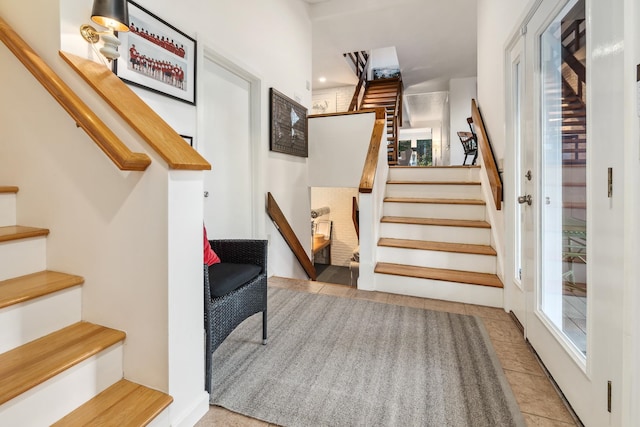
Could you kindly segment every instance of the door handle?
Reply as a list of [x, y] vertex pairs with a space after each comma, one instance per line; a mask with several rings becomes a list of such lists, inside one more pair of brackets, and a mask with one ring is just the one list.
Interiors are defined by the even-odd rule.
[[523, 196], [519, 196], [518, 198], [518, 202], [519, 204], [523, 204], [525, 203], [530, 206], [531, 206], [532, 202], [532, 198], [531, 195], [527, 195]]

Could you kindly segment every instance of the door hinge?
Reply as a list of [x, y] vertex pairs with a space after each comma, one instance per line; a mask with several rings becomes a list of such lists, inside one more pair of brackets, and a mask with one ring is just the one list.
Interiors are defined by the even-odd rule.
[[522, 271], [521, 267], [518, 271], [518, 279], [521, 280], [522, 280]]
[[612, 169], [610, 166], [608, 169], [608, 198], [611, 198], [613, 193], [613, 178]]
[[607, 409], [609, 413], [611, 413], [612, 403], [612, 382], [610, 381], [608, 381], [607, 390]]

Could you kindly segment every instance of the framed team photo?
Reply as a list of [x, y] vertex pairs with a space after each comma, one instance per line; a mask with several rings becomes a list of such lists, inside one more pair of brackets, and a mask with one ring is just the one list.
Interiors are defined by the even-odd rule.
[[118, 32], [117, 36], [122, 44], [119, 49], [121, 55], [119, 59], [113, 62], [113, 72], [125, 82], [190, 104], [195, 105], [196, 81], [196, 40], [192, 38], [157, 16], [134, 2], [129, 0], [128, 4], [129, 16], [129, 32]]

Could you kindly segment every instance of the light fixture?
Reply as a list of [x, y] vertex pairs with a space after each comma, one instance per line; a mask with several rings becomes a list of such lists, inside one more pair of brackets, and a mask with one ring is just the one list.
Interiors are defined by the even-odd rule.
[[110, 61], [119, 58], [118, 47], [121, 43], [114, 34], [115, 31], [129, 31], [129, 24], [127, 0], [94, 0], [91, 18], [95, 23], [107, 28], [107, 31], [99, 32], [91, 25], [85, 24], [80, 27], [80, 32], [83, 38], [88, 42], [92, 44], [97, 43], [102, 38], [104, 45], [100, 50], [101, 54]]
[[322, 83], [325, 83], [327, 79], [325, 78], [327, 77], [321, 76], [323, 77], [319, 77], [318, 81]]

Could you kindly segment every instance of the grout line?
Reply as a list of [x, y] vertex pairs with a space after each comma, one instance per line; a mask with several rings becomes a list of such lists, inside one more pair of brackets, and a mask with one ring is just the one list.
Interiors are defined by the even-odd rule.
[[566, 398], [564, 394], [557, 384], [548, 370], [542, 361], [533, 347], [527, 339], [526, 341], [527, 345], [542, 369], [545, 375], [567, 409], [570, 415], [578, 427], [584, 427], [584, 425], [579, 418]]

